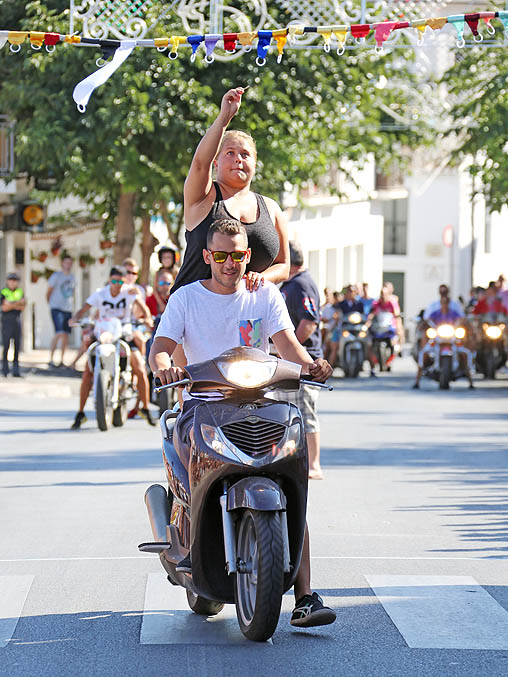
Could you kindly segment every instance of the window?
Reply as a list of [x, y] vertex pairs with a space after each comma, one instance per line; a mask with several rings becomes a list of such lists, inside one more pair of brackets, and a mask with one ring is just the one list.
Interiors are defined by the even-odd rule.
[[404, 199], [390, 200], [381, 202], [381, 208], [384, 219], [384, 238], [383, 253], [386, 255], [407, 255], [407, 223], [408, 199]]
[[13, 172], [14, 168], [14, 143], [13, 124], [9, 121], [5, 115], [0, 115], [0, 176], [5, 176]]

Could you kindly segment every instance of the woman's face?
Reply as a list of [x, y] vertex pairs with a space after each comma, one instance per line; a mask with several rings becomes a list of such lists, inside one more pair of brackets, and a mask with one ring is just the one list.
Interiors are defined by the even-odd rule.
[[250, 184], [254, 176], [256, 164], [256, 158], [254, 149], [252, 145], [248, 140], [237, 137], [233, 137], [226, 142], [216, 158], [217, 178], [220, 181], [234, 187], [242, 187]]

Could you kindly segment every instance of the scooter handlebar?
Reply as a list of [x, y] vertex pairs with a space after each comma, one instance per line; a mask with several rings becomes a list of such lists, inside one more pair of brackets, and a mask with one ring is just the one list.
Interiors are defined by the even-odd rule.
[[180, 386], [184, 386], [190, 383], [190, 378], [183, 379], [179, 381], [168, 384], [163, 385], [158, 377], [154, 381], [155, 386], [154, 391], [157, 394], [164, 390]]
[[325, 389], [329, 391], [333, 391], [333, 387], [326, 383], [322, 383], [310, 380], [305, 379], [301, 379], [300, 382], [302, 384], [320, 388]]

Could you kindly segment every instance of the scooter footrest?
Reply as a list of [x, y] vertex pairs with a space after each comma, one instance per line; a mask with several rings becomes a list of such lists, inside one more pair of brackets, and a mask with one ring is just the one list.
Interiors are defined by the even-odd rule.
[[172, 544], [169, 542], [149, 542], [145, 543], [138, 544], [138, 549], [142, 552], [155, 553], [157, 554], [172, 547]]

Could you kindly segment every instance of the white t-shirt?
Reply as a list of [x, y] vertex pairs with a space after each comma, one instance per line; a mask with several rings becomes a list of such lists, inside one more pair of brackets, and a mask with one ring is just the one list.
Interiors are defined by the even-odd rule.
[[131, 311], [136, 295], [128, 293], [128, 290], [122, 291], [115, 298], [111, 294], [109, 284], [105, 288], [98, 289], [94, 292], [86, 299], [86, 303], [98, 310], [98, 319], [103, 319], [118, 318], [124, 324], [131, 321]]
[[240, 290], [232, 294], [224, 295], [211, 292], [199, 281], [183, 286], [170, 297], [155, 335], [169, 338], [178, 343], [182, 343], [189, 364], [209, 360], [234, 347], [247, 346], [258, 348], [268, 353], [270, 337], [282, 330], [294, 329], [281, 293], [274, 284], [267, 282], [255, 292], [248, 292], [242, 279]]

